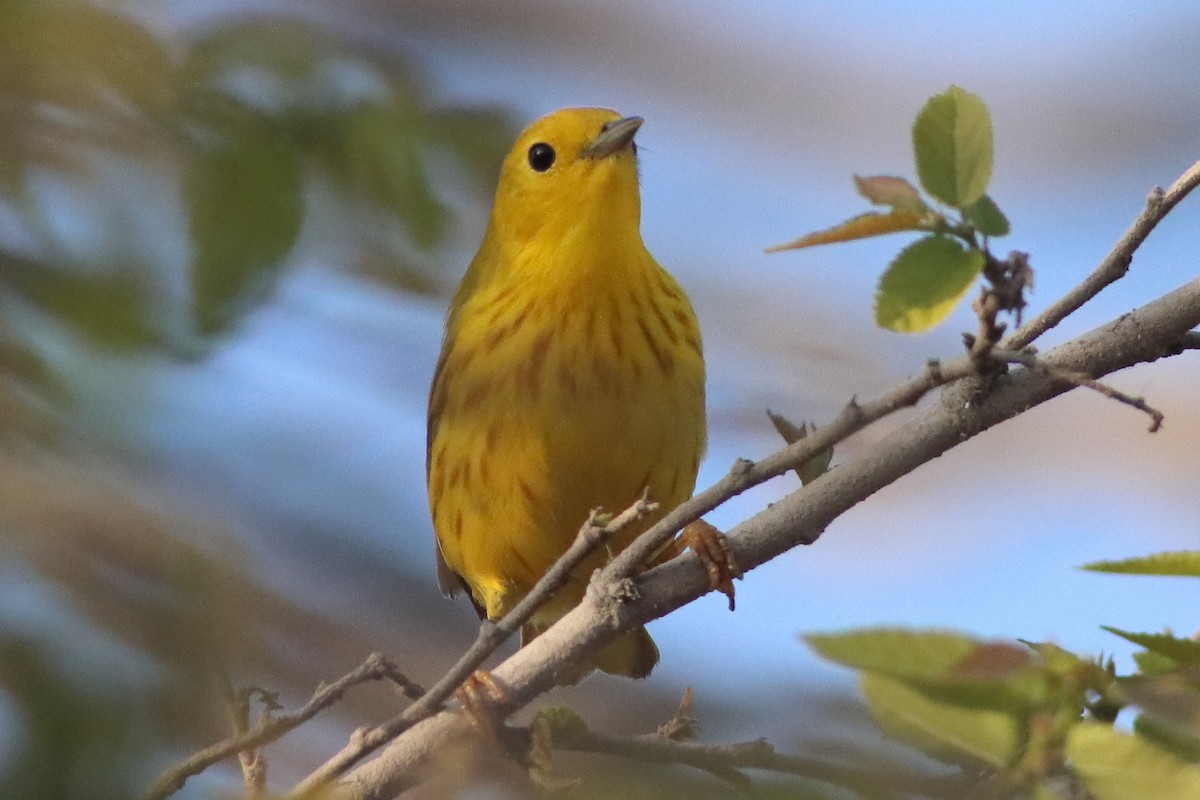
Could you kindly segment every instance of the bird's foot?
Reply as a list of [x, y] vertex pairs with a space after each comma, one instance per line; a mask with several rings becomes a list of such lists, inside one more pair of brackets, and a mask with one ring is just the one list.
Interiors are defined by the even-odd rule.
[[477, 670], [465, 679], [456, 692], [456, 696], [471, 721], [478, 729], [496, 733], [500, 730], [504, 719], [499, 710], [498, 706], [509, 701], [507, 690], [487, 670]]
[[743, 574], [724, 534], [709, 523], [698, 519], [687, 525], [666, 551], [667, 557], [672, 558], [689, 548], [698, 556], [708, 575], [710, 588], [721, 592], [728, 598], [730, 611], [735, 609], [735, 591], [732, 580], [741, 578]]

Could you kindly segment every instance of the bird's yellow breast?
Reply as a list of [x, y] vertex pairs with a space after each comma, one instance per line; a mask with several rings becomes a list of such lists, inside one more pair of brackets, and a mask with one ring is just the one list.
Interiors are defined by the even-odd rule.
[[[449, 327], [433, 401], [441, 404], [435, 431], [431, 430], [429, 474], [431, 508], [441, 553], [449, 567], [463, 578], [490, 618], [501, 614], [522, 597], [567, 547], [593, 508], [622, 511], [647, 488], [664, 512], [691, 495], [705, 442], [704, 371], [699, 332], [690, 304], [673, 279], [645, 252], [639, 238], [618, 264], [604, 247], [589, 249], [583, 258], [595, 263], [560, 263], [572, 250], [526, 248], [515, 258], [559, 262], [522, 264], [513, 274], [548, 276], [537, 284], [493, 281], [478, 286], [463, 301]], [[583, 583], [565, 594], [578, 601]], [[594, 563], [582, 567], [579, 577], [589, 575]], [[619, 550], [636, 531], [612, 546]]]

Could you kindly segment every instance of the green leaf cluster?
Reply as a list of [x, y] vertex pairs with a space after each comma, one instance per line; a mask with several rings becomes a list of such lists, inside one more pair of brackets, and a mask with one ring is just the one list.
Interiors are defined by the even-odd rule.
[[989, 112], [980, 97], [955, 86], [927, 101], [913, 125], [912, 140], [917, 175], [928, 200], [906, 179], [890, 176], [854, 177], [856, 188], [868, 201], [887, 210], [866, 213], [767, 250], [771, 252], [847, 241], [905, 231], [924, 232], [928, 234], [902, 250], [882, 276], [876, 296], [875, 319], [880, 327], [899, 332], [920, 332], [935, 326], [949, 315], [983, 271], [987, 260], [986, 239], [1009, 234], [1009, 221], [986, 192], [993, 170], [993, 133]]
[[[954, 631], [881, 628], [805, 636], [806, 642], [822, 657], [859, 671], [861, 692], [875, 721], [887, 735], [941, 761], [955, 765], [1001, 796], [1047, 799], [1085, 796], [1108, 800], [1200, 797], [1200, 646], [1195, 639], [1165, 633], [1137, 633], [1106, 627], [1109, 631], [1145, 649], [1135, 655], [1136, 673], [1119, 676], [1112, 662], [1080, 656], [1051, 643], [985, 641]], [[1200, 550], [1088, 565], [1085, 569], [1139, 575], [1174, 575], [1200, 577]], [[1134, 712], [1132, 733], [1116, 729], [1112, 725], [1123, 708]]]
[[0, 634], [0, 684], [20, 726], [21, 736], [16, 737], [5, 754], [5, 765], [0, 771], [0, 796], [11, 798], [91, 798], [113, 800], [135, 796], [140, 777], [133, 768], [137, 751], [147, 746], [146, 731], [138, 731], [124, 700], [69, 674], [43, 644], [30, 637], [7, 633]]
[[[88, 344], [102, 349], [161, 348], [186, 357], [202, 353], [270, 294], [292, 263], [303, 231], [313, 229], [312, 241], [336, 241], [353, 254], [342, 267], [409, 292], [431, 289], [438, 260], [432, 251], [446, 240], [452, 212], [443, 184], [487, 186], [513, 131], [507, 115], [492, 108], [431, 103], [414, 68], [392, 52], [376, 51], [312, 23], [261, 17], [210, 27], [190, 39], [164, 34], [110, 2], [14, 0], [0, 5], [0, 207], [12, 222], [0, 236], [0, 299], [28, 304]], [[64, 229], [61, 198], [82, 197], [94, 230], [83, 246]], [[20, 362], [44, 361], [33, 335], [0, 342], [0, 350], [22, 351]], [[46, 374], [45, 364], [25, 375]]]

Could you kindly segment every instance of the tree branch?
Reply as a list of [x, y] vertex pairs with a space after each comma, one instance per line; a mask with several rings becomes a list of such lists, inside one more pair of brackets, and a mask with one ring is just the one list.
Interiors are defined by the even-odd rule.
[[1172, 353], [1175, 354], [1181, 353], [1187, 350], [1200, 350], [1200, 331], [1191, 331], [1184, 336], [1177, 345], [1173, 348]]
[[[495, 713], [510, 714], [553, 686], [556, 669], [600, 647], [624, 630], [668, 613], [708, 592], [708, 578], [698, 559], [689, 553], [638, 576], [624, 576], [620, 562], [635, 547], [654, 549], [644, 543], [652, 533], [682, 524], [750, 485], [753, 478], [780, 473], [831, 444], [850, 429], [860, 429], [862, 415], [875, 415], [914, 402], [931, 386], [974, 374], [966, 357], [944, 365], [935, 365], [869, 404], [848, 406], [834, 423], [759, 463], [739, 462], [727, 477], [668, 515], [602, 571], [579, 606], [492, 672], [507, 690]], [[907, 473], [987, 429], [1073, 388], [1072, 384], [1041, 370], [1021, 368], [995, 378], [985, 391], [978, 380], [963, 380], [944, 390], [940, 404], [880, 441], [868, 454], [836, 468], [728, 532], [738, 563], [749, 570], [800, 544], [812, 543], [842, 513]], [[1051, 368], [1099, 376], [1162, 357], [1200, 323], [1200, 279], [1196, 279], [1165, 296], [1044, 354], [1039, 360]], [[350, 797], [373, 800], [391, 797], [411, 783], [415, 767], [471, 727], [461, 714], [442, 713], [417, 724], [374, 759], [345, 775]]]
[[[257, 694], [264, 706], [262, 719], [266, 719], [272, 711], [278, 709], [277, 699], [273, 694], [260, 689], [252, 688], [234, 689], [227, 676], [223, 676], [222, 685], [235, 737], [245, 736], [250, 728], [249, 720], [252, 698]], [[244, 800], [256, 800], [265, 794], [267, 765], [260, 746], [238, 751], [237, 755], [243, 778]]]
[[[219, 689], [226, 706], [234, 736], [239, 737], [245, 735], [249, 729], [250, 706], [253, 695], [258, 691], [267, 710], [277, 706], [276, 698], [264, 691], [251, 688], [236, 689], [223, 663], [217, 662], [215, 668]], [[244, 797], [248, 800], [253, 800], [265, 790], [266, 772], [266, 762], [259, 748], [238, 751], [237, 755], [243, 778]]]
[[[1148, 431], [1153, 434], [1160, 429], [1165, 415], [1160, 411], [1148, 405], [1143, 398], [1129, 395], [1094, 379], [1084, 373], [1054, 367], [1043, 362], [1031, 353], [1010, 351], [997, 348], [992, 351], [993, 356], [1011, 363], [1020, 364], [1028, 368], [1067, 382], [1079, 387], [1091, 389], [1109, 398], [1132, 407], [1145, 413], [1151, 417], [1151, 423]], [[1164, 355], [1171, 354], [1169, 349]]]
[[1200, 160], [1187, 169], [1165, 192], [1156, 186], [1149, 194], [1143, 211], [1091, 274], [1081, 283], [1032, 320], [1017, 330], [1002, 343], [1003, 347], [1016, 351], [1021, 350], [1082, 306], [1110, 284], [1124, 276], [1128, 270], [1135, 252], [1162, 219], [1185, 197], [1200, 184]]
[[671, 538], [688, 523], [713, 510], [725, 502], [752, 487], [797, 468], [823, 451], [843, 441], [872, 423], [903, 408], [913, 406], [931, 390], [960, 379], [977, 375], [977, 366], [971, 359], [961, 358], [945, 364], [931, 359], [922, 373], [899, 384], [874, 401], [861, 405], [853, 398], [833, 422], [760, 461], [737, 460], [724, 478], [676, 507], [613, 559], [601, 574], [599, 580], [610, 584], [635, 576]]
[[456, 689], [510, 636], [521, 628], [550, 596], [569, 580], [571, 574], [594, 550], [630, 525], [643, 518], [658, 507], [644, 496], [617, 516], [603, 521], [599, 511], [593, 511], [567, 550], [514, 608], [498, 622], [483, 619], [475, 641], [453, 667], [426, 693], [399, 715], [373, 728], [359, 731], [341, 751], [308, 776], [289, 793], [288, 797], [301, 798], [336, 779], [355, 764], [414, 725], [437, 711]]
[[860, 767], [831, 761], [779, 753], [766, 739], [722, 745], [711, 745], [688, 741], [676, 741], [657, 735], [624, 738], [583, 730], [553, 744], [557, 749], [617, 756], [658, 764], [682, 764], [708, 772], [744, 790], [750, 782], [740, 770], [755, 769], [793, 775], [848, 788], [868, 797], [893, 797], [915, 793], [934, 797], [963, 798], [970, 789], [970, 782], [958, 776], [927, 776], [896, 771], [889, 773], [886, 787], [881, 785], [879, 779], [864, 775]]
[[[305, 722], [340, 699], [348, 689], [365, 682], [387, 678], [397, 684], [410, 699], [420, 697], [423, 690], [404, 676], [397, 667], [380, 654], [374, 652], [358, 667], [332, 683], [318, 687], [309, 701], [294, 713], [277, 716], [264, 716], [255, 726], [197, 752], [187, 759], [162, 773], [144, 795], [144, 800], [162, 800], [182, 788], [188, 778], [233, 755], [253, 751], [262, 745], [274, 741]], [[227, 696], [237, 699], [226, 679], [224, 683]]]

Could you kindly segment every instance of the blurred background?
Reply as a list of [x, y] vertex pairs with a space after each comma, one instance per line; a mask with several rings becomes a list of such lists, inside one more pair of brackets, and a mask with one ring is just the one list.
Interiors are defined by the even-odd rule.
[[[161, 767], [229, 731], [212, 667], [223, 664], [235, 682], [275, 690], [289, 708], [378, 649], [418, 682], [430, 684], [475, 634], [472, 609], [437, 594], [424, 490], [424, 406], [449, 294], [481, 238], [499, 159], [526, 121], [562, 105], [603, 105], [647, 118], [640, 136], [644, 240], [692, 296], [705, 334], [712, 441], [699, 484], [716, 481], [736, 456], [758, 458], [780, 445], [763, 410], [824, 423], [852, 396], [870, 397], [935, 357], [957, 355], [965, 311], [931, 334], [903, 338], [872, 327], [873, 285], [903, 238], [768, 256], [761, 249], [862, 211], [851, 174], [912, 174], [909, 125], [926, 98], [955, 82], [983, 97], [993, 113], [997, 155], [991, 193], [1014, 223], [1009, 246], [1032, 253], [1035, 313], [1084, 276], [1136, 215], [1150, 186], [1169, 183], [1200, 155], [1200, 12], [1192, 2], [967, 5], [946, 3], [508, 2], [346, 0], [338, 3], [5, 0], [0, 6], [0, 797], [123, 798], [137, 793]], [[857, 707], [852, 676], [816, 661], [796, 635], [879, 623], [955, 627], [986, 637], [1048, 639], [1085, 654], [1113, 653], [1125, 669], [1129, 647], [1097, 627], [1194, 629], [1195, 590], [1183, 582], [1078, 573], [1079, 563], [1196, 546], [1200, 373], [1188, 355], [1113, 378], [1167, 413], [1163, 432], [1149, 436], [1143, 415], [1077, 391], [973, 440], [843, 516], [817, 544], [777, 559], [739, 584], [736, 614], [710, 596], [651, 626], [664, 658], [651, 680], [636, 684], [600, 676], [546, 700], [571, 705], [607, 733], [648, 732], [671, 715], [685, 686], [694, 687], [703, 742], [769, 737], [780, 749], [861, 762], [898, 758]], [[1200, 199], [1185, 201], [1139, 252], [1130, 275], [1041, 342], [1047, 347], [1157, 296], [1194, 276]], [[337, 750], [354, 727], [396, 713], [401, 698], [375, 686], [268, 749], [270, 786], [282, 790]], [[604, 759], [562, 759], [564, 774], [592, 774], [583, 795], [652, 796], [666, 784], [703, 796], [729, 796], [725, 786], [681, 771], [615, 770]], [[790, 476], [745, 494], [709, 518], [728, 528], [797, 486]], [[188, 782], [182, 798], [236, 794], [241, 778], [227, 765]], [[897, 418], [840, 447], [834, 463], [861, 455]], [[825, 796], [822, 785], [787, 783], [786, 796]]]

